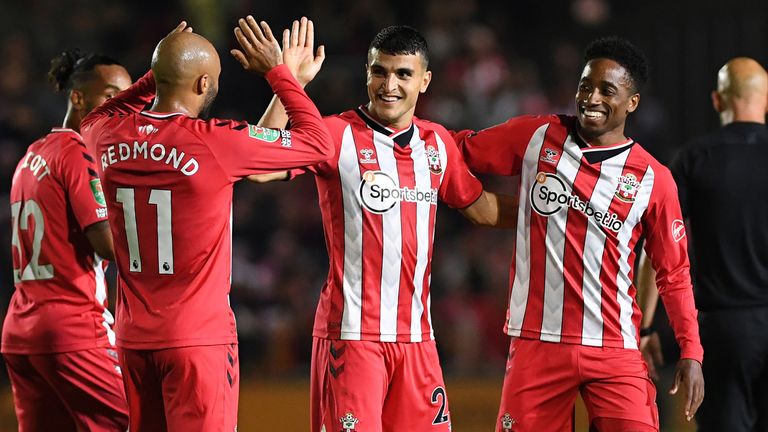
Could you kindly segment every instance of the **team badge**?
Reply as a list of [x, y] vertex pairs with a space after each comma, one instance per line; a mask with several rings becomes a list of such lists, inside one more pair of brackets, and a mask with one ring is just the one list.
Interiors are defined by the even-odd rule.
[[515, 420], [511, 417], [509, 413], [505, 413], [500, 419], [501, 427], [503, 431], [507, 432], [511, 432], [512, 430], [513, 425], [515, 424]]
[[361, 157], [358, 161], [362, 164], [372, 164], [377, 163], [377, 159], [373, 157], [375, 154], [374, 150], [369, 148], [364, 148], [359, 151]]
[[617, 189], [615, 193], [615, 196], [624, 202], [631, 203], [635, 201], [635, 197], [641, 185], [637, 180], [637, 178], [633, 173], [628, 173], [619, 177]]
[[342, 425], [342, 429], [346, 432], [347, 431], [351, 431], [356, 429], [356, 425], [359, 421], [351, 412], [347, 412], [344, 417], [340, 418], [340, 421]]
[[101, 184], [100, 179], [96, 178], [91, 180], [90, 181], [90, 186], [93, 196], [95, 200], [100, 206], [105, 207], [106, 205], [105, 199]]
[[686, 234], [684, 221], [678, 219], [673, 221], [671, 228], [672, 235], [675, 242], [678, 242], [684, 238]]
[[431, 145], [427, 147], [427, 157], [429, 164], [429, 169], [431, 173], [436, 174], [441, 174], [443, 170], [441, 164], [439, 152]]
[[548, 148], [544, 148], [544, 155], [540, 157], [541, 161], [553, 164], [556, 164], [558, 160], [556, 159], [559, 157], [559, 153], [555, 150]]
[[248, 134], [250, 138], [258, 139], [263, 141], [270, 142], [275, 142], [282, 137], [279, 130], [273, 129], [252, 125], [248, 125]]

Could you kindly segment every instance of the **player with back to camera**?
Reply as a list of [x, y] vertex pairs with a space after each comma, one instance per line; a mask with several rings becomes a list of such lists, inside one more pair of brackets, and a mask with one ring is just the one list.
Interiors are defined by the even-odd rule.
[[92, 110], [131, 85], [131, 78], [125, 68], [112, 58], [99, 54], [68, 50], [52, 60], [49, 77], [58, 90], [67, 92], [68, 105], [63, 124], [30, 145], [15, 171], [11, 186], [12, 254], [15, 291], [12, 296], [2, 330], [2, 351], [13, 388], [14, 403], [20, 431], [125, 431], [128, 424], [127, 408], [112, 328], [113, 319], [106, 307], [107, 291], [104, 275], [105, 259], [112, 260], [114, 252], [100, 180], [92, 157], [87, 151], [80, 133], [81, 120]]
[[[235, 319], [229, 303], [231, 260], [231, 228], [233, 183], [249, 175], [284, 169], [291, 169], [326, 160], [332, 153], [329, 134], [317, 110], [291, 74], [300, 67], [289, 46], [282, 53], [267, 24], [248, 17], [240, 20], [236, 33], [241, 48], [236, 55], [247, 71], [264, 76], [288, 109], [293, 127], [289, 130], [267, 130], [245, 122], [221, 119], [202, 119], [216, 97], [221, 66], [217, 51], [207, 39], [190, 31], [183, 22], [155, 47], [150, 71], [130, 88], [90, 114], [84, 121], [84, 133], [101, 170], [114, 240], [118, 268], [117, 343], [123, 368], [129, 406], [131, 431], [235, 431], [237, 423], [239, 372]], [[144, 111], [144, 106], [154, 99], [151, 109]]]

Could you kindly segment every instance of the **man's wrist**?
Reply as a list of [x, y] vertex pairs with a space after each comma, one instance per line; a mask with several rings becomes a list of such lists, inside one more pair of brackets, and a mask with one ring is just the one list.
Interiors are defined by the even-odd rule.
[[643, 337], [650, 336], [656, 332], [655, 328], [654, 328], [651, 326], [643, 328], [640, 329], [640, 337]]

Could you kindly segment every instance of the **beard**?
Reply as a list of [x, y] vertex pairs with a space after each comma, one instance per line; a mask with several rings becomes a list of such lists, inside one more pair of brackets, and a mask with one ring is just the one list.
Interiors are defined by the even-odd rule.
[[206, 93], [199, 115], [200, 118], [206, 118], [209, 116], [213, 103], [216, 98], [218, 91], [218, 86], [211, 86]]

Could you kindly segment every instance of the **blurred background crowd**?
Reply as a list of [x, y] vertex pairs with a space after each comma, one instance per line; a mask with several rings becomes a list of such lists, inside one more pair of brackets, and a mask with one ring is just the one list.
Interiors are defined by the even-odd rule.
[[[426, 35], [431, 48], [432, 85], [419, 102], [416, 114], [451, 128], [483, 128], [523, 113], [572, 113], [584, 45], [594, 37], [615, 34], [630, 39], [647, 53], [652, 77], [642, 96], [639, 110], [630, 117], [628, 134], [666, 164], [688, 139], [718, 127], [709, 99], [717, 69], [729, 58], [745, 54], [768, 66], [768, 2], [761, 0], [699, 1], [519, 0], [502, 2], [489, 0], [345, 0], [273, 2], [245, 0], [94, 1], [80, 0], [16, 0], [4, 3], [0, 15], [0, 185], [0, 202], [7, 202], [13, 170], [28, 144], [62, 122], [66, 106], [65, 95], [54, 93], [45, 76], [51, 58], [64, 49], [74, 47], [109, 54], [123, 63], [136, 80], [147, 70], [154, 45], [183, 18], [214, 43], [221, 54], [223, 71], [212, 116], [258, 121], [272, 94], [262, 78], [246, 74], [227, 52], [235, 45], [232, 29], [237, 18], [249, 14], [269, 22], [276, 32], [304, 14], [314, 20], [317, 43], [325, 44], [328, 57], [321, 73], [306, 89], [324, 115], [340, 112], [366, 102], [364, 64], [368, 43], [380, 28], [396, 23], [413, 25]], [[312, 323], [318, 295], [326, 276], [328, 262], [312, 176], [303, 176], [291, 182], [265, 185], [241, 184], [236, 188], [234, 206], [234, 247], [232, 301], [238, 323], [242, 374], [278, 377], [308, 377]], [[473, 227], [456, 212], [444, 207], [438, 220], [432, 282], [432, 307], [437, 340], [447, 376], [490, 376], [500, 381], [509, 340], [502, 334], [512, 233]], [[0, 211], [0, 312], [3, 316], [13, 289], [10, 260], [10, 213]], [[514, 183], [483, 178], [488, 189], [513, 193]]]

